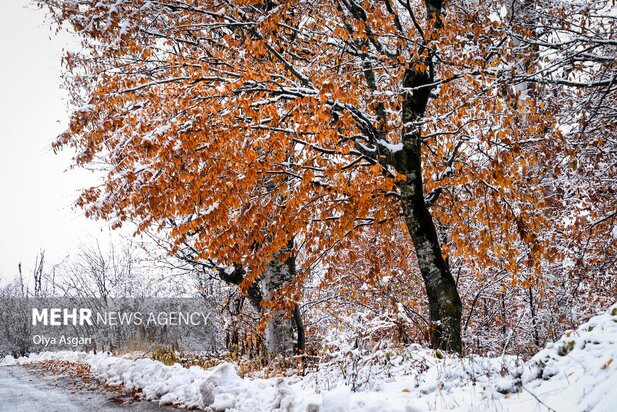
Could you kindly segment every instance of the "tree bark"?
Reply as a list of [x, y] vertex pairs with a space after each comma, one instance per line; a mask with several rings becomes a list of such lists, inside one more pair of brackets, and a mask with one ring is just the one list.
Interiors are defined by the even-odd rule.
[[[296, 302], [291, 318], [283, 309], [278, 311], [272, 315], [266, 326], [265, 333], [266, 350], [273, 355], [291, 355], [295, 348], [302, 351], [305, 346], [305, 331], [299, 307]], [[251, 304], [259, 313], [263, 313], [262, 301], [285, 284], [291, 281], [296, 275], [295, 255], [291, 254], [285, 261], [279, 260], [285, 251], [282, 251], [269, 262], [261, 278], [254, 282], [246, 291], [247, 297]], [[228, 271], [222, 268], [218, 269], [219, 276], [224, 282], [240, 285], [246, 274], [245, 269], [240, 265], [234, 265], [234, 270]]]
[[424, 113], [429, 96], [430, 87], [418, 88], [432, 83], [432, 75], [408, 69], [404, 78], [404, 87], [416, 90], [405, 95], [403, 103], [403, 150], [397, 153], [395, 166], [399, 172], [404, 174], [406, 179], [399, 184], [405, 221], [413, 242], [418, 263], [428, 296], [430, 319], [432, 323], [430, 334], [432, 347], [449, 351], [462, 352], [461, 329], [462, 304], [455, 281], [451, 274], [449, 266], [443, 255], [432, 217], [424, 198], [422, 174], [421, 143], [421, 133], [417, 123]]
[[[413, 68], [418, 66], [410, 63], [403, 77], [404, 93], [402, 111], [403, 128], [402, 133], [403, 150], [395, 153], [392, 162], [396, 169], [406, 177], [399, 185], [406, 224], [413, 241], [418, 263], [428, 296], [431, 325], [430, 334], [432, 347], [460, 353], [462, 349], [461, 330], [462, 303], [447, 261], [443, 256], [440, 244], [432, 217], [425, 200], [423, 187], [421, 146], [422, 140], [420, 122], [424, 116], [434, 80], [434, 70], [431, 53], [424, 61], [429, 70], [422, 71]], [[441, 1], [425, 0], [427, 8], [427, 17], [434, 20], [434, 29], [441, 28]]]
[[[294, 319], [287, 314], [284, 310], [277, 310], [271, 317], [266, 325], [265, 334], [266, 348], [273, 354], [292, 355], [294, 347]], [[295, 273], [295, 266], [290, 265], [288, 261], [281, 262], [277, 259], [273, 259], [268, 265], [261, 279], [261, 286], [263, 295], [267, 297], [270, 293], [275, 292], [288, 282], [292, 280]]]

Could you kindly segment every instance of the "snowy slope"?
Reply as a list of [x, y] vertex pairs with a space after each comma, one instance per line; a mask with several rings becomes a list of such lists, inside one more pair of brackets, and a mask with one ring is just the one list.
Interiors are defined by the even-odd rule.
[[225, 363], [208, 370], [198, 367], [184, 368], [179, 365], [169, 366], [147, 358], [134, 360], [109, 356], [72, 352], [47, 352], [20, 359], [5, 358], [0, 364], [11, 365], [54, 359], [82, 362], [89, 365], [93, 374], [113, 385], [124, 384], [126, 389], [141, 389], [146, 398], [161, 403], [224, 411], [319, 411], [323, 412], [350, 411], [400, 412], [443, 410], [474, 411], [613, 411], [617, 405], [617, 303], [607, 313], [593, 318], [575, 331], [568, 332], [557, 342], [550, 344], [524, 364], [515, 358], [447, 357], [440, 359], [432, 351], [412, 346], [408, 351], [390, 356], [387, 361], [374, 361], [355, 372], [368, 384], [358, 386], [359, 390], [353, 393], [346, 378], [330, 364], [304, 377], [294, 377], [263, 379], [240, 378], [233, 364]]
[[524, 388], [533, 392], [556, 410], [597, 410], [602, 411], [617, 410], [617, 304], [613, 306], [607, 313], [593, 318], [575, 331], [567, 333], [559, 340], [539, 352], [528, 362], [521, 379]]

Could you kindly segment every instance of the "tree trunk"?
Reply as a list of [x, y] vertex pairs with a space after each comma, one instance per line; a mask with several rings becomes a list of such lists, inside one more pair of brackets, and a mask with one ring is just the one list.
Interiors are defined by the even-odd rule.
[[[266, 347], [271, 354], [293, 355], [294, 343], [294, 319], [287, 314], [284, 310], [277, 310], [271, 317], [266, 325], [265, 334]], [[271, 293], [276, 291], [293, 279], [295, 270], [287, 261], [279, 263], [278, 259], [273, 259], [268, 265], [261, 279], [262, 294], [266, 297]]]
[[406, 179], [399, 184], [402, 201], [402, 206], [406, 224], [413, 241], [418, 263], [428, 296], [430, 319], [432, 323], [430, 334], [432, 347], [460, 353], [462, 349], [461, 334], [461, 326], [462, 304], [455, 281], [451, 274], [449, 266], [443, 256], [433, 220], [425, 200], [423, 190], [421, 150], [421, 131], [416, 124], [423, 114], [428, 100], [430, 87], [422, 87], [432, 82], [432, 75], [421, 73], [408, 69], [404, 78], [404, 87], [416, 89], [405, 95], [403, 105], [403, 150], [397, 153], [395, 164], [397, 170], [405, 175]]
[[[266, 351], [274, 355], [292, 355], [295, 346], [298, 350], [303, 350], [305, 346], [305, 331], [299, 307], [296, 302], [291, 318], [283, 309], [278, 311], [270, 317], [265, 330]], [[285, 284], [292, 280], [296, 274], [295, 256], [291, 255], [282, 263], [280, 259], [285, 249], [269, 262], [264, 273], [247, 291], [247, 297], [253, 307], [259, 312], [263, 313], [262, 301]], [[234, 270], [229, 272], [222, 268], [218, 269], [219, 277], [226, 282], [239, 285], [247, 274], [241, 265], [235, 265]]]
[[[450, 351], [461, 352], [462, 348], [461, 333], [461, 326], [462, 304], [455, 281], [451, 274], [447, 261], [444, 259], [431, 215], [425, 203], [422, 190], [421, 167], [414, 167], [415, 171], [409, 171], [406, 175], [407, 179], [399, 185], [402, 197], [402, 201], [406, 224], [413, 241], [418, 263], [428, 296], [431, 325], [430, 335], [432, 348]], [[413, 150], [414, 163], [420, 165], [419, 147]]]
[[[399, 183], [403, 211], [407, 227], [413, 241], [418, 263], [428, 296], [431, 325], [430, 334], [432, 347], [449, 351], [462, 352], [461, 327], [462, 304], [455, 281], [451, 274], [447, 260], [443, 256], [433, 220], [424, 197], [422, 170], [421, 145], [422, 145], [421, 124], [434, 82], [434, 68], [431, 52], [423, 61], [428, 69], [424, 71], [413, 68], [418, 66], [411, 61], [403, 77], [404, 93], [402, 111], [402, 119], [403, 123], [402, 136], [403, 149], [395, 153], [391, 163], [407, 178]], [[442, 2], [438, 0], [425, 0], [428, 18], [433, 20], [435, 30], [441, 28], [441, 10]]]

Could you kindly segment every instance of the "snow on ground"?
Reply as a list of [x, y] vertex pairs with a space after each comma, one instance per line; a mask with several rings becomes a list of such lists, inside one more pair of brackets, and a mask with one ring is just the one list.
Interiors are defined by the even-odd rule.
[[381, 350], [367, 358], [350, 350], [348, 356], [357, 356], [357, 362], [332, 361], [303, 377], [269, 378], [240, 378], [233, 364], [224, 363], [208, 370], [195, 366], [186, 369], [179, 365], [168, 366], [150, 359], [129, 359], [100, 354], [96, 355], [76, 352], [47, 352], [17, 359], [6, 357], [0, 365], [17, 365], [52, 359], [82, 362], [90, 366], [93, 374], [113, 385], [124, 384], [125, 389], [141, 389], [147, 399], [161, 403], [224, 411], [273, 411], [342, 412], [346, 411], [383, 412], [441, 411], [445, 410], [470, 411], [612, 411], [617, 402], [617, 303], [607, 313], [593, 318], [575, 331], [568, 332], [558, 341], [548, 345], [527, 362], [521, 362], [514, 357], [486, 358], [468, 356], [462, 359], [446, 356], [415, 346], [398, 353]]
[[0, 368], [0, 412], [22, 412], [45, 411], [80, 412], [86, 411], [109, 412], [121, 412], [129, 409], [133, 412], [169, 412], [173, 408], [159, 406], [150, 402], [134, 402], [125, 405], [111, 400], [110, 395], [102, 390], [78, 390], [70, 377], [57, 375], [52, 378], [38, 374], [21, 367]]

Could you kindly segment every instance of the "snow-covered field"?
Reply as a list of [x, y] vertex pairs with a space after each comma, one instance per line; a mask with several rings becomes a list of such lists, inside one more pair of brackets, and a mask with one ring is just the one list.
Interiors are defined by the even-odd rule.
[[147, 399], [165, 404], [222, 411], [309, 411], [316, 412], [373, 411], [377, 412], [450, 410], [469, 411], [614, 411], [617, 406], [617, 303], [607, 313], [597, 316], [539, 352], [526, 363], [511, 357], [486, 358], [469, 356], [462, 359], [441, 355], [419, 347], [412, 347], [403, 352], [387, 352], [382, 350], [368, 362], [365, 358], [355, 370], [347, 370], [335, 361], [325, 364], [318, 370], [301, 377], [269, 378], [240, 378], [235, 365], [226, 362], [208, 370], [196, 366], [185, 368], [179, 365], [168, 366], [148, 358], [132, 359], [79, 352], [47, 352], [17, 359], [6, 357], [0, 364], [6, 366], [49, 360], [62, 360], [85, 363], [90, 366], [92, 373], [112, 385], [124, 384], [125, 389], [139, 389]]

